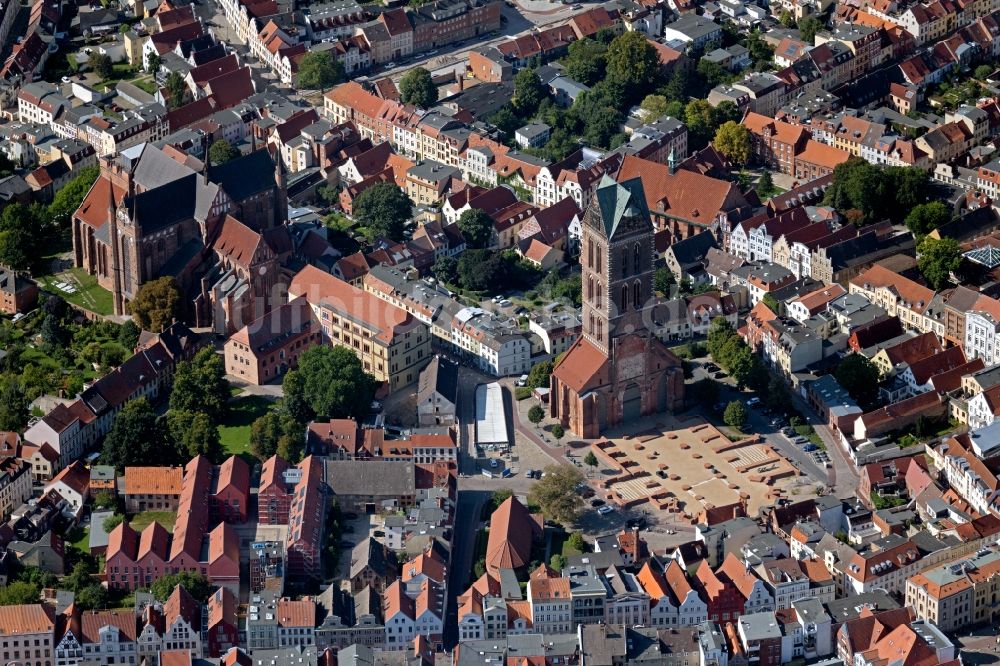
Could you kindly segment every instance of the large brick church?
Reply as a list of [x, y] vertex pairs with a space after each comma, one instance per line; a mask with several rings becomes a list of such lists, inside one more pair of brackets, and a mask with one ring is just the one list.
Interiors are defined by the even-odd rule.
[[580, 438], [598, 438], [606, 428], [647, 415], [677, 408], [683, 403], [684, 383], [681, 362], [648, 328], [653, 303], [654, 231], [640, 178], [634, 178], [618, 184], [606, 174], [598, 187], [583, 221], [581, 255], [583, 291], [583, 335], [575, 342], [556, 366], [551, 377], [550, 414]]
[[111, 292], [115, 315], [127, 314], [127, 305], [144, 283], [162, 276], [175, 277], [190, 304], [195, 324], [213, 327], [218, 333], [229, 334], [266, 313], [279, 300], [284, 282], [279, 270], [291, 244], [284, 223], [287, 216], [287, 186], [283, 164], [264, 150], [257, 150], [218, 166], [199, 161], [169, 146], [162, 149], [145, 143], [101, 161], [101, 174], [72, 218], [75, 265], [96, 276], [100, 285]]

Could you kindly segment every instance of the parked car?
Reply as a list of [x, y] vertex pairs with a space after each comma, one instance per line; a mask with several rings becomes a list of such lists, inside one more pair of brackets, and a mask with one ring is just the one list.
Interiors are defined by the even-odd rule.
[[802, 449], [806, 452], [810, 452], [818, 450], [818, 446], [812, 443], [809, 443]]
[[500, 466], [500, 460], [496, 458], [492, 458], [490, 462], [490, 467], [492, 468], [496, 468]]
[[611, 507], [606, 505], [598, 508], [597, 512], [601, 515], [606, 515], [612, 513], [615, 509]]
[[710, 362], [704, 365], [705, 369], [710, 372], [714, 372], [719, 370], [719, 366], [718, 366], [714, 363]]
[[754, 407], [760, 404], [761, 400], [757, 397], [753, 397], [749, 399], [748, 399], [746, 403], [747, 407]]
[[523, 373], [514, 384], [518, 387], [524, 387], [528, 380], [528, 375]]

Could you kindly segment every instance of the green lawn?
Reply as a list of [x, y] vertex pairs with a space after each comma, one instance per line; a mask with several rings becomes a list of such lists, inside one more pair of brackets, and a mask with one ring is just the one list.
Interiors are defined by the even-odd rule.
[[84, 552], [89, 554], [89, 526], [85, 527], [80, 527], [78, 526], [67, 534], [67, 539], [70, 543], [71, 546]]
[[176, 518], [176, 513], [169, 511], [148, 511], [135, 515], [130, 521], [130, 525], [135, 531], [140, 532], [153, 522], [157, 522], [169, 532], [172, 532]]
[[[38, 277], [44, 288], [61, 296], [69, 303], [82, 307], [102, 315], [111, 315], [113, 311], [113, 301], [111, 292], [99, 286], [96, 277], [88, 274], [81, 268], [71, 268], [66, 272], [56, 275], [43, 275]], [[74, 286], [76, 290], [71, 293], [56, 285], [60, 282]]]
[[252, 424], [255, 420], [269, 411], [273, 404], [273, 400], [262, 396], [251, 395], [237, 398], [230, 401], [228, 410], [219, 427], [220, 438], [223, 449], [229, 455], [236, 455], [249, 454], [249, 438]]

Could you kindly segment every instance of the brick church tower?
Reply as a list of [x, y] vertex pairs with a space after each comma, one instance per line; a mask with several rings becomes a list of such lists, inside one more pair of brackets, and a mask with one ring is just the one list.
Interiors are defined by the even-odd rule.
[[682, 405], [684, 387], [681, 363], [655, 336], [647, 326], [653, 304], [654, 232], [641, 181], [637, 178], [619, 184], [606, 175], [597, 189], [583, 221], [581, 258], [583, 297], [583, 333], [552, 372], [549, 413], [579, 437], [598, 438], [605, 428]]

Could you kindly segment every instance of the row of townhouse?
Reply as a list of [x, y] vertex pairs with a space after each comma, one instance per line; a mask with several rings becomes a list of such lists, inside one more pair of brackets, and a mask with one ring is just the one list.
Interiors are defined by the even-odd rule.
[[[506, 184], [527, 189], [536, 205], [549, 206], [570, 196], [582, 210], [587, 205], [601, 176], [621, 164], [623, 153], [617, 152], [606, 155], [586, 149], [577, 151], [560, 162], [550, 163], [513, 150], [492, 138], [472, 129], [456, 117], [439, 110], [424, 111], [376, 96], [356, 82], [349, 82], [327, 92], [324, 98], [324, 115], [335, 123], [353, 122], [362, 135], [375, 143], [390, 142], [402, 156], [412, 160], [433, 161], [459, 170], [465, 180], [489, 187]], [[687, 129], [675, 120], [665, 118], [639, 129], [634, 136], [636, 143], [630, 150], [638, 156], [661, 160], [672, 154], [681, 159], [687, 156]]]
[[[211, 464], [202, 456], [197, 456], [185, 466], [183, 485], [176, 511], [177, 517], [172, 535], [157, 522], [151, 523], [139, 534], [126, 523], [121, 523], [110, 533], [106, 554], [105, 573], [109, 588], [128, 591], [146, 587], [165, 573], [183, 570], [200, 572], [214, 585], [227, 588], [235, 594], [239, 593], [240, 569], [240, 539], [232, 524], [223, 519], [237, 517], [239, 513], [219, 516], [210, 510], [216, 482]], [[246, 494], [235, 484], [231, 484], [223, 491], [223, 499], [231, 508], [236, 501], [241, 503], [237, 511], [244, 511], [247, 503]], [[243, 476], [248, 485], [248, 473]]]
[[[118, 664], [161, 663], [167, 652], [191, 659], [220, 656], [231, 645], [221, 644], [215, 638], [222, 635], [223, 621], [215, 618], [209, 602], [208, 622], [203, 622], [202, 608], [182, 586], [177, 586], [163, 604], [151, 600], [151, 596], [137, 604], [136, 609], [114, 610], [81, 610], [75, 604], [60, 610], [45, 604], [5, 606], [0, 614], [1, 658], [5, 663], [18, 663], [27, 666], [81, 666], [98, 663]], [[230, 595], [231, 622], [235, 622], [236, 599]]]
[[445, 291], [424, 281], [412, 279], [396, 268], [387, 266], [373, 266], [363, 280], [364, 289], [367, 293], [406, 312], [428, 326], [430, 334], [459, 352], [468, 355], [484, 371], [497, 376], [519, 375], [529, 371], [532, 364], [532, 349], [531, 334], [482, 309], [463, 306]]
[[141, 344], [137, 352], [120, 366], [84, 390], [79, 397], [67, 405], [59, 404], [27, 428], [23, 435], [25, 442], [40, 446], [47, 445], [58, 455], [55, 472], [80, 458], [110, 431], [115, 416], [128, 401], [141, 397], [156, 401], [169, 386], [177, 363], [191, 358], [200, 344], [197, 336], [181, 324], [173, 324], [162, 333]]
[[168, 135], [167, 109], [161, 104], [155, 103], [123, 111], [120, 118], [105, 115], [95, 107], [86, 107], [83, 114], [61, 95], [55, 85], [43, 82], [22, 85], [17, 94], [18, 111], [17, 116], [20, 122], [47, 125], [59, 136], [65, 139], [79, 139], [91, 145], [99, 156], [111, 155], [132, 146], [162, 139]]

